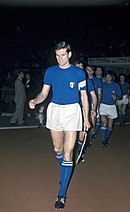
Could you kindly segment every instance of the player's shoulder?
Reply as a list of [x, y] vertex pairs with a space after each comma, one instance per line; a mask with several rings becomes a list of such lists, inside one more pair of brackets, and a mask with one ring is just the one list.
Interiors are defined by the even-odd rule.
[[102, 83], [103, 88], [104, 87], [110, 84], [108, 83], [106, 81]]
[[128, 86], [130, 86], [130, 83], [126, 82], [124, 83]]
[[119, 85], [119, 83], [114, 81], [113, 84], [114, 85], [118, 87]]
[[87, 78], [87, 83], [90, 85], [94, 85], [93, 81], [89, 78]]
[[101, 79], [94, 76], [95, 81], [96, 81], [101, 84], [102, 83]]
[[51, 66], [46, 69], [46, 71], [50, 71], [57, 70], [59, 66], [57, 65], [53, 65], [55, 66]]
[[73, 65], [72, 63], [71, 65], [71, 69], [77, 73], [79, 75], [85, 75], [85, 71], [82, 69], [78, 67]]

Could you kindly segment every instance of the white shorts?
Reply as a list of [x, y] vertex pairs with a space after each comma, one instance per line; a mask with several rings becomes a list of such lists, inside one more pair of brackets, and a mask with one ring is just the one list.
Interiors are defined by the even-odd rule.
[[117, 100], [116, 103], [117, 105], [128, 104], [128, 95], [123, 95], [123, 99], [121, 100]]
[[99, 109], [97, 109], [96, 119], [99, 118]]
[[101, 115], [106, 115], [108, 118], [113, 119], [117, 118], [118, 114], [117, 116], [117, 110], [116, 105], [107, 105], [102, 103], [100, 104], [99, 113]]
[[49, 129], [57, 131], [81, 131], [82, 129], [82, 115], [80, 105], [78, 103], [66, 105], [59, 105], [51, 102], [48, 106], [47, 111], [47, 118], [46, 127]]

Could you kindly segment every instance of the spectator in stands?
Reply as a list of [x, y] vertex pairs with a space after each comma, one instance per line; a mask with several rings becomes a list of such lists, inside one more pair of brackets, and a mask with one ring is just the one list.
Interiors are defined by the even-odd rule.
[[22, 81], [25, 75], [23, 71], [19, 71], [17, 79], [15, 81], [15, 86], [14, 84], [15, 90], [15, 96], [14, 101], [16, 105], [15, 112], [10, 121], [10, 125], [16, 125], [17, 120], [18, 121], [18, 125], [24, 125], [23, 116], [24, 111], [24, 107], [26, 99], [26, 96], [25, 87]]
[[27, 72], [25, 76], [25, 83], [26, 99], [24, 113], [24, 117], [25, 121], [28, 115], [29, 115], [33, 118], [35, 118], [35, 110], [30, 109], [29, 105], [29, 101], [36, 96], [36, 89], [37, 91], [36, 86], [34, 80], [32, 78], [31, 73]]

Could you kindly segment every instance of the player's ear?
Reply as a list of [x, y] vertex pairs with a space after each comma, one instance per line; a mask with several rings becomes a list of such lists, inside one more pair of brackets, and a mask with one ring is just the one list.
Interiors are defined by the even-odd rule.
[[71, 50], [69, 53], [69, 58], [71, 58], [72, 54]]

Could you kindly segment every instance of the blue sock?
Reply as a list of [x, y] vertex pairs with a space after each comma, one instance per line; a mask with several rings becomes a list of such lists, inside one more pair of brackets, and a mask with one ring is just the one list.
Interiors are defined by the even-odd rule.
[[82, 147], [82, 141], [80, 140], [78, 140], [78, 151], [79, 153]]
[[126, 119], [126, 112], [124, 112], [123, 111], [122, 116], [123, 123], [125, 123]]
[[106, 138], [108, 139], [112, 131], [112, 128], [107, 128], [106, 131]]
[[56, 153], [56, 157], [60, 165], [62, 164], [63, 158], [63, 153], [60, 154]]
[[119, 119], [122, 124], [123, 121], [123, 113], [121, 112], [119, 112]]
[[70, 179], [73, 167], [73, 161], [66, 161], [64, 159], [61, 166], [60, 177], [61, 180], [60, 189], [58, 193], [58, 196], [64, 196], [64, 197], [66, 196], [66, 192]]
[[98, 129], [99, 129], [100, 123], [98, 120], [96, 123], [95, 129], [95, 133], [97, 133]]
[[93, 136], [95, 133], [95, 131], [91, 132], [90, 131], [89, 138], [90, 142], [89, 140], [90, 144], [92, 144], [92, 140]]
[[102, 126], [100, 130], [100, 134], [102, 142], [103, 143], [104, 143], [106, 138], [106, 127], [104, 127]]

